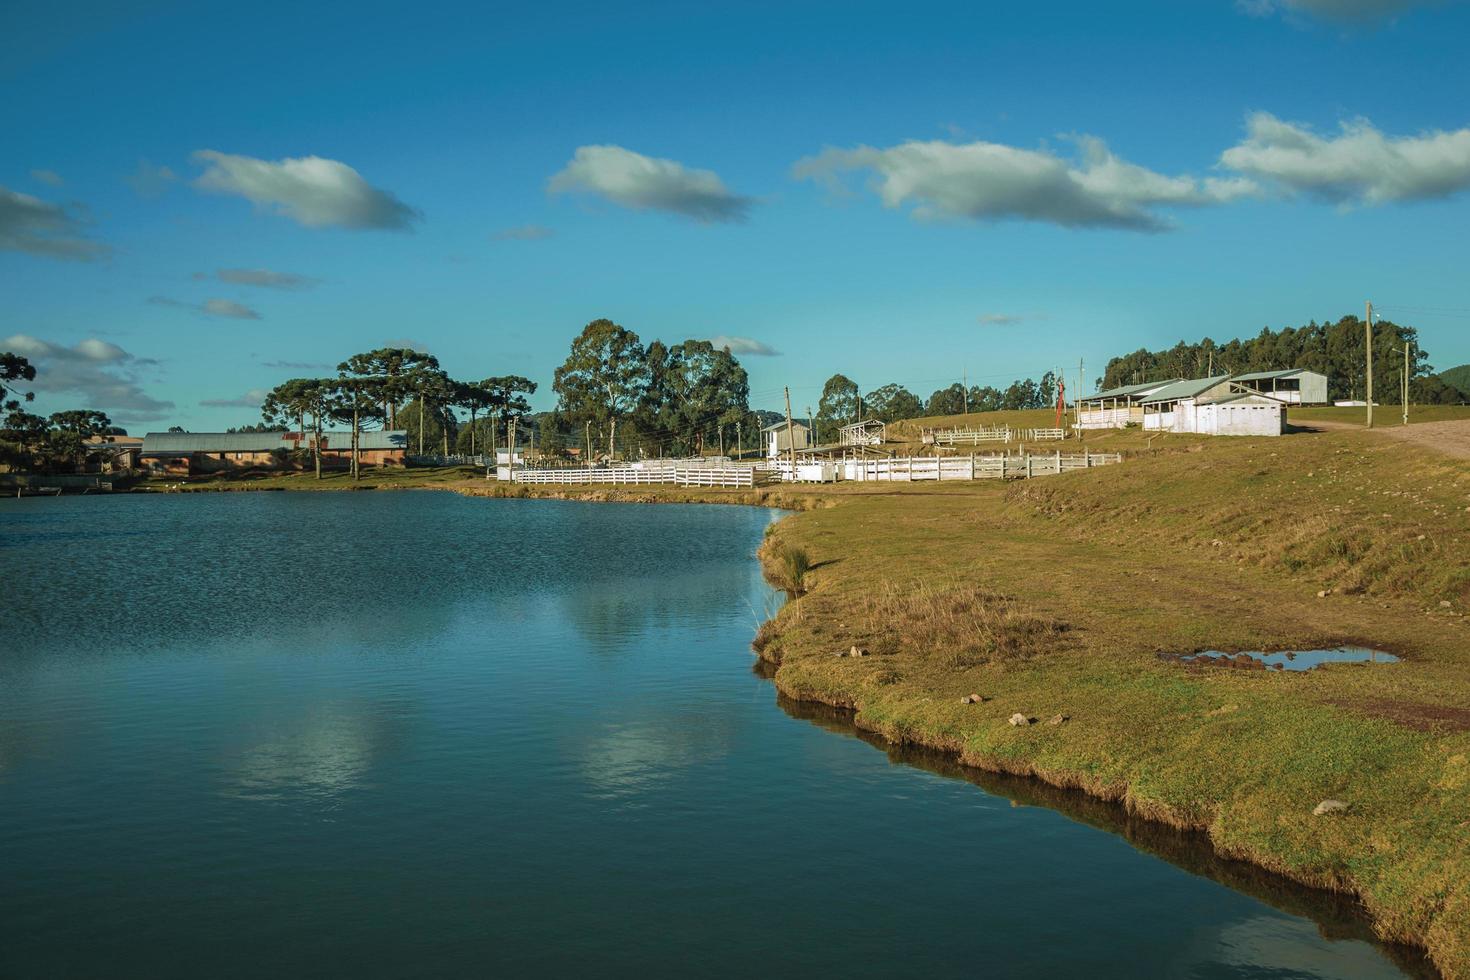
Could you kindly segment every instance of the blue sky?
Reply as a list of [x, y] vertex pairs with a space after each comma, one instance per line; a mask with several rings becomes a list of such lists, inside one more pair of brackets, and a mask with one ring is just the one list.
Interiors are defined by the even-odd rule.
[[253, 393], [392, 340], [426, 346], [458, 378], [522, 372], [543, 383], [536, 407], [551, 407], [550, 375], [583, 324], [603, 315], [651, 338], [732, 337], [749, 369], [755, 406], [777, 408], [785, 384], [800, 414], [838, 370], [868, 389], [897, 380], [923, 396], [954, 379], [993, 384], [1085, 361], [1089, 384], [1110, 355], [1207, 335], [1221, 339], [1358, 312], [1370, 298], [1391, 318], [1416, 325], [1437, 368], [1470, 361], [1470, 135], [1469, 4], [1381, 0], [1178, 0], [1158, 3], [492, 5], [36, 4], [9, 10], [0, 57], [0, 345], [33, 354], [42, 410], [93, 404], [136, 431], [177, 423], [200, 430], [257, 420]]

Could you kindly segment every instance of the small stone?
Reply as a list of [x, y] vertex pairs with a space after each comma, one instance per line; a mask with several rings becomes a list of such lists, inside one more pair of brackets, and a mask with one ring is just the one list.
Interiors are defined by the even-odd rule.
[[868, 649], [853, 645], [848, 653], [848, 656], [853, 657], [864, 657], [868, 656]]
[[986, 699], [977, 693], [973, 693], [961, 698], [960, 702], [964, 704], [974, 704], [981, 703]]
[[1063, 724], [1070, 720], [1068, 715], [1062, 714], [1057, 714], [1048, 720], [1047, 724], [1051, 726], [1058, 726]]
[[1448, 600], [1441, 600], [1439, 604], [1441, 608], [1452, 608], [1452, 602]]
[[1219, 539], [1213, 539], [1210, 546], [1218, 548], [1223, 546], [1223, 542]]
[[1330, 595], [1332, 590], [1328, 589], [1320, 590], [1316, 593], [1318, 598], [1324, 598]]
[[1329, 799], [1321, 801], [1314, 809], [1313, 816], [1321, 816], [1334, 813], [1344, 812], [1348, 810], [1350, 804], [1334, 799]]
[[1018, 712], [1012, 715], [1008, 720], [1009, 725], [1020, 727], [1031, 725], [1034, 721], [1026, 715]]

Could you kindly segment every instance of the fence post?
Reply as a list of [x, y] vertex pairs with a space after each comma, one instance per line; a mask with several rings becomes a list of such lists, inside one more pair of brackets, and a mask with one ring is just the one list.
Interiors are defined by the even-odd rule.
[[1060, 475], [1062, 471], [1061, 456], [1060, 450], [1056, 450], [1055, 460], [1056, 474]]
[[1092, 464], [1090, 460], [1090, 450], [1084, 447], [1084, 468], [1090, 468]]
[[1032, 478], [1032, 458], [1030, 454], [1025, 454], [1025, 474], [1028, 479]]

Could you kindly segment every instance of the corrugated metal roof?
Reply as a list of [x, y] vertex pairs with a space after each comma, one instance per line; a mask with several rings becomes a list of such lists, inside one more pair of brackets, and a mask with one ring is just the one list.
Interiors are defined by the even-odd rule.
[[1084, 397], [1081, 401], [1089, 401], [1099, 399], [1116, 398], [1143, 393], [1148, 393], [1178, 382], [1177, 378], [1124, 386], [1103, 391]]
[[1221, 375], [1208, 378], [1183, 380], [1173, 383], [1143, 399], [1144, 405], [1196, 397], [1212, 388], [1229, 380], [1230, 375]]
[[[151, 432], [144, 435], [142, 450], [143, 455], [176, 455], [197, 452], [269, 452], [276, 449], [293, 449], [298, 446], [293, 433], [281, 432], [251, 433]], [[359, 433], [359, 448], [363, 450], [404, 449], [407, 445], [407, 434], [401, 430], [365, 431]], [[351, 449], [351, 431], [323, 431], [322, 448], [331, 450]], [[309, 448], [315, 435], [308, 432], [304, 447]]]
[[1241, 392], [1200, 400], [1199, 404], [1221, 404], [1237, 402], [1244, 400], [1249, 400], [1264, 404], [1277, 405], [1286, 405], [1284, 401], [1274, 398], [1267, 394], [1251, 392]]
[[[784, 420], [765, 427], [761, 430], [764, 432], [769, 432], [778, 430], [785, 431], [787, 427], [787, 423]], [[804, 423], [797, 421], [791, 423], [794, 428], [805, 430], [808, 428]]]
[[1247, 373], [1236, 376], [1234, 380], [1239, 381], [1279, 379], [1310, 373], [1325, 377], [1319, 372], [1315, 372], [1308, 369], [1285, 369], [1287, 370], [1265, 371]]

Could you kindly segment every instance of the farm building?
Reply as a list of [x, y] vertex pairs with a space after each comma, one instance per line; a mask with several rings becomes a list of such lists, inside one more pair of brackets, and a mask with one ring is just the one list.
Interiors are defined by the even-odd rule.
[[[213, 433], [148, 433], [144, 436], [140, 456], [142, 466], [151, 470], [179, 475], [253, 468], [283, 467], [298, 448], [308, 452], [316, 446], [317, 436], [312, 432]], [[404, 463], [407, 439], [405, 431], [359, 432], [359, 460], [362, 465], [391, 465]], [[352, 451], [352, 432], [330, 431], [321, 433], [320, 445], [324, 466], [340, 467], [350, 463]]]
[[1142, 405], [1143, 400], [1169, 385], [1176, 383], [1180, 379], [1169, 379], [1108, 389], [1078, 400], [1078, 411], [1075, 428], [1085, 429], [1122, 428], [1129, 424], [1142, 425], [1144, 412]]
[[1228, 375], [1178, 381], [1163, 388], [1143, 399], [1143, 429], [1157, 431], [1219, 435], [1253, 435], [1274, 436], [1282, 434], [1286, 423], [1284, 402], [1255, 392], [1230, 380]]
[[767, 445], [767, 458], [774, 458], [792, 449], [799, 451], [807, 449], [809, 445], [809, 428], [799, 422], [788, 423], [782, 420], [762, 429]]
[[886, 424], [880, 420], [868, 419], [843, 426], [839, 430], [839, 440], [841, 445], [849, 447], [870, 446], [880, 446], [886, 438]]
[[1228, 395], [1230, 391], [1228, 374], [1206, 378], [1181, 380], [1166, 385], [1143, 398], [1140, 403], [1143, 410], [1143, 428], [1149, 430], [1195, 432], [1195, 409], [1200, 401]]
[[1291, 370], [1252, 372], [1233, 377], [1233, 381], [1243, 387], [1290, 405], [1315, 405], [1328, 403], [1328, 379], [1324, 374], [1304, 369], [1289, 369]]

